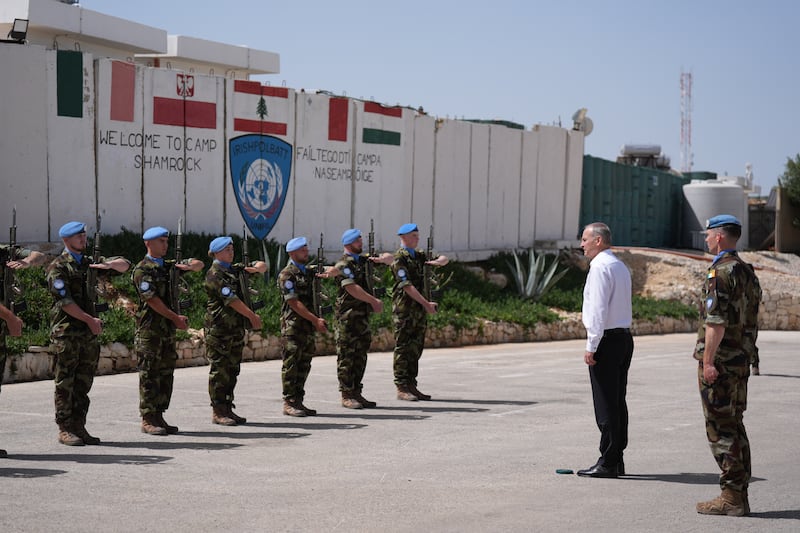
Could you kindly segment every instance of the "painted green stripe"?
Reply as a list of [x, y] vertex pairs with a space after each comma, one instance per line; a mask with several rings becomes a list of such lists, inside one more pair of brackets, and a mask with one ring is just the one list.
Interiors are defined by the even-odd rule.
[[82, 118], [83, 114], [83, 57], [81, 52], [58, 50], [57, 55], [57, 116], [62, 116]]
[[392, 131], [369, 128], [363, 128], [362, 142], [368, 144], [379, 144], [400, 146], [401, 142], [401, 133]]

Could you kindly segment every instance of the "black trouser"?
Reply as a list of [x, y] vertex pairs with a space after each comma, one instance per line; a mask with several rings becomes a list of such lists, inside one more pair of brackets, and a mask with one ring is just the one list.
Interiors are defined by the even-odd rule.
[[626, 400], [627, 378], [633, 351], [633, 339], [628, 329], [607, 330], [594, 355], [596, 365], [588, 367], [592, 388], [595, 416], [601, 437], [599, 449], [602, 457], [598, 463], [613, 469], [623, 458], [623, 453], [628, 443], [628, 412]]

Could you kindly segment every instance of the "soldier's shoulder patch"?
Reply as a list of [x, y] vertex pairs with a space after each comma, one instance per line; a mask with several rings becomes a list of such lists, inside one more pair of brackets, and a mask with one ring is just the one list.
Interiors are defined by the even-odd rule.
[[223, 286], [220, 291], [222, 296], [227, 297], [231, 295], [233, 293], [232, 292], [231, 288], [227, 286]]
[[343, 274], [348, 277], [352, 279], [354, 278], [353, 270], [348, 267], [345, 267], [343, 270]]
[[708, 298], [706, 301], [706, 306], [707, 310], [711, 310], [713, 308], [714, 304], [714, 299], [712, 298]]
[[398, 277], [402, 279], [405, 279], [407, 275], [406, 270], [401, 268], [397, 272]]
[[56, 278], [53, 282], [53, 287], [58, 290], [62, 289], [66, 286], [63, 280], [59, 278]]
[[288, 290], [289, 290], [293, 289], [294, 285], [294, 283], [290, 280], [286, 280], [284, 283], [284, 288]]
[[150, 283], [146, 281], [142, 281], [139, 286], [139, 288], [141, 292], [145, 292], [149, 290], [150, 288]]
[[710, 279], [716, 277], [716, 269], [710, 269], [708, 273], [708, 278]]

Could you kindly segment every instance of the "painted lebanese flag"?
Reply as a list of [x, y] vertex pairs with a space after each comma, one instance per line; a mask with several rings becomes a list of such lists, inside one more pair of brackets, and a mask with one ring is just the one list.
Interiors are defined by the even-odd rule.
[[233, 103], [234, 129], [236, 131], [260, 134], [268, 134], [286, 136], [290, 114], [289, 103], [289, 89], [284, 87], [264, 86], [255, 81], [235, 80], [234, 85]]
[[211, 129], [217, 129], [216, 98], [217, 90], [215, 78], [171, 71], [155, 71], [153, 81], [153, 123], [163, 125], [182, 126]]

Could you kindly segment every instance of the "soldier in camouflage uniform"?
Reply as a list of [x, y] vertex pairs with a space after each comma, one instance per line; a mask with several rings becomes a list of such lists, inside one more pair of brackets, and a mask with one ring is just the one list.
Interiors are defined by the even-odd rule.
[[234, 250], [231, 237], [221, 235], [210, 242], [208, 255], [214, 260], [208, 271], [204, 285], [208, 298], [205, 320], [205, 332], [206, 354], [210, 364], [209, 375], [209, 392], [212, 409], [212, 423], [227, 426], [232, 426], [246, 423], [246, 418], [238, 415], [234, 412], [234, 390], [240, 370], [243, 350], [245, 342], [245, 330], [248, 326], [255, 330], [260, 330], [262, 325], [261, 318], [250, 309], [242, 299], [243, 292], [250, 288], [240, 286], [239, 270], [244, 268], [250, 273], [264, 273], [267, 269], [266, 263], [258, 261], [249, 265], [233, 264]]
[[743, 414], [746, 408], [749, 365], [754, 355], [758, 309], [761, 293], [758, 280], [751, 266], [743, 262], [736, 253], [736, 244], [741, 234], [741, 223], [732, 215], [720, 215], [708, 220], [706, 242], [710, 252], [716, 255], [705, 280], [700, 308], [701, 320], [694, 356], [699, 362], [698, 373], [699, 388], [706, 424], [706, 432], [714, 458], [722, 471], [720, 478], [721, 495], [715, 499], [697, 504], [697, 512], [703, 514], [742, 516], [749, 513], [748, 486], [751, 475], [751, 459], [749, 442], [743, 422]]
[[387, 252], [377, 257], [369, 257], [363, 253], [363, 239], [359, 229], [348, 229], [343, 235], [344, 254], [334, 267], [339, 276], [339, 289], [336, 302], [336, 320], [337, 372], [343, 407], [356, 409], [376, 407], [376, 403], [368, 400], [362, 396], [362, 381], [366, 368], [368, 351], [371, 343], [370, 316], [371, 312], [380, 313], [383, 309], [383, 302], [371, 294], [367, 276], [366, 262], [371, 261], [388, 265], [392, 262], [393, 256]]
[[281, 319], [281, 333], [284, 345], [282, 356], [283, 362], [282, 367], [283, 413], [288, 416], [302, 417], [316, 415], [316, 410], [306, 407], [303, 403], [305, 392], [304, 385], [309, 374], [315, 345], [314, 338], [314, 331], [327, 332], [326, 320], [313, 314], [313, 277], [316, 273], [313, 267], [307, 264], [309, 255], [306, 237], [296, 237], [287, 242], [286, 249], [290, 259], [286, 266], [280, 273], [278, 279], [278, 287], [282, 296]]
[[[45, 257], [42, 253], [21, 248], [17, 252], [17, 260], [9, 261], [9, 246], [0, 245], [0, 302], [4, 302], [6, 301], [5, 286], [5, 267], [16, 270], [36, 265], [44, 261]], [[6, 336], [19, 337], [22, 333], [23, 321], [8, 308], [0, 303], [0, 385], [1, 387], [6, 363], [7, 353]], [[4, 449], [0, 449], [0, 457], [6, 457], [7, 453]]]
[[394, 255], [394, 260], [391, 266], [395, 281], [392, 292], [394, 333], [396, 345], [394, 351], [394, 381], [397, 388], [397, 398], [406, 401], [430, 400], [431, 396], [423, 393], [417, 389], [418, 364], [424, 347], [427, 320], [427, 314], [437, 312], [437, 304], [426, 299], [422, 293], [424, 282], [424, 265], [443, 266], [448, 263], [448, 258], [442, 254], [433, 260], [427, 257], [425, 251], [416, 249], [419, 242], [419, 232], [416, 224], [408, 223], [398, 229], [402, 247]]
[[65, 245], [65, 250], [47, 267], [47, 284], [55, 302], [51, 311], [51, 350], [55, 357], [54, 381], [55, 385], [55, 416], [59, 429], [58, 439], [61, 444], [76, 446], [100, 444], [100, 440], [87, 432], [85, 425], [90, 401], [88, 395], [92, 385], [99, 358], [99, 347], [97, 336], [102, 332], [102, 320], [92, 314], [94, 310], [87, 294], [86, 276], [89, 268], [111, 270], [121, 273], [127, 271], [132, 265], [122, 257], [102, 259], [97, 263], [90, 264], [90, 258], [84, 255], [87, 242], [85, 224], [78, 222], [69, 222], [60, 228], [59, 234]]
[[203, 262], [194, 258], [185, 260], [180, 264], [164, 259], [168, 249], [169, 230], [162, 227], [151, 227], [142, 236], [148, 254], [133, 268], [132, 279], [139, 297], [139, 304], [136, 315], [135, 351], [137, 356], [139, 372], [139, 408], [142, 419], [141, 432], [153, 435], [173, 434], [178, 432], [178, 427], [168, 424], [164, 419], [163, 414], [169, 406], [173, 387], [174, 371], [177, 359], [175, 331], [188, 329], [188, 317], [180, 313], [179, 306], [170, 293], [170, 278], [172, 268], [181, 271], [200, 271], [203, 267]]

